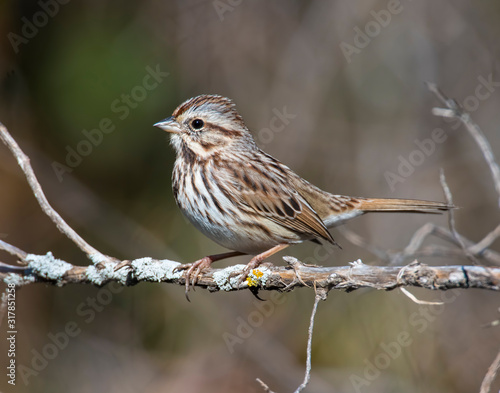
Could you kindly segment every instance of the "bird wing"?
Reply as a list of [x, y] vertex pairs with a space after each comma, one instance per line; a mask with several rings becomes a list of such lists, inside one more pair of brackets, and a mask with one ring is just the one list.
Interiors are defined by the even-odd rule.
[[336, 244], [319, 216], [306, 200], [296, 191], [288, 180], [287, 174], [290, 169], [273, 159], [269, 165], [259, 165], [252, 159], [244, 168], [236, 169], [231, 168], [233, 185], [238, 188], [237, 196], [242, 207], [250, 213], [257, 213], [290, 230], [312, 238], [321, 238], [332, 243]]

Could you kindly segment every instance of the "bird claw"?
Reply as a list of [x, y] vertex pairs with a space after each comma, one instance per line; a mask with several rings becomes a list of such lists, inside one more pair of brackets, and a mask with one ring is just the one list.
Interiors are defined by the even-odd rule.
[[189, 269], [193, 264], [194, 263], [188, 263], [184, 264], [180, 264], [173, 269], [174, 272], [176, 272]]
[[248, 264], [247, 266], [240, 271], [241, 272], [235, 271], [230, 273], [228, 277], [228, 281], [230, 281], [232, 278], [239, 277], [239, 278], [236, 284], [236, 287], [239, 288], [243, 283], [246, 279], [250, 273], [251, 269], [247, 269]]
[[253, 267], [249, 267], [247, 264], [245, 267], [242, 271], [238, 280], [237, 285], [239, 287], [245, 282]]
[[234, 272], [230, 273], [229, 278], [230, 279], [234, 277], [239, 276], [239, 278], [237, 282], [237, 288], [239, 288], [245, 281], [248, 277], [252, 270], [258, 267], [262, 262], [261, 260], [256, 260], [252, 259], [241, 271], [242, 272]]
[[188, 294], [191, 286], [193, 287], [193, 291], [195, 286], [198, 281], [198, 277], [201, 272], [205, 269], [209, 268], [212, 262], [212, 259], [208, 257], [206, 257], [194, 262], [180, 265], [174, 268], [174, 271], [186, 270], [185, 275], [185, 295], [187, 300], [190, 301]]

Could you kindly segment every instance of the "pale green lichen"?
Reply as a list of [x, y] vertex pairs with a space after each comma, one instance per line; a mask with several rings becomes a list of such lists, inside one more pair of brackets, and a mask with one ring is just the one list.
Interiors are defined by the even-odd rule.
[[89, 258], [95, 265], [104, 263], [109, 262], [109, 258], [104, 255], [104, 254], [99, 253], [95, 253], [93, 254], [89, 254], [88, 256]]
[[40, 277], [51, 280], [57, 281], [61, 281], [65, 273], [72, 268], [72, 265], [64, 261], [55, 258], [51, 252], [49, 252], [45, 255], [41, 255], [29, 254], [26, 257], [26, 261], [28, 262], [28, 266], [34, 273]]
[[364, 265], [364, 264], [361, 259], [356, 259], [358, 260], [348, 263], [350, 264], [352, 268], [356, 268], [363, 267]]
[[[465, 276], [463, 273], [459, 272], [454, 272], [449, 275], [449, 281], [456, 284], [465, 281]], [[422, 278], [421, 281], [423, 281]]]
[[3, 282], [7, 285], [13, 285], [17, 287], [20, 287], [26, 284], [35, 282], [35, 277], [33, 276], [22, 276], [18, 274], [14, 273], [10, 273], [6, 275], [6, 276], [3, 280]]
[[219, 290], [224, 291], [230, 291], [238, 286], [239, 276], [235, 274], [231, 279], [229, 275], [236, 273], [241, 273], [241, 272], [245, 266], [240, 264], [238, 265], [231, 266], [224, 269], [219, 270], [213, 273], [213, 278]]
[[127, 267], [115, 270], [116, 265], [112, 263], [101, 263], [98, 267], [94, 265], [88, 266], [86, 270], [86, 276], [89, 281], [96, 285], [101, 285], [109, 281], [117, 281], [124, 285], [127, 281], [129, 270]]
[[166, 260], [154, 260], [151, 258], [147, 257], [134, 260], [131, 263], [135, 273], [136, 278], [140, 281], [157, 281], [157, 282], [174, 280], [182, 277], [183, 271], [173, 271], [177, 267], [181, 265], [177, 262]]

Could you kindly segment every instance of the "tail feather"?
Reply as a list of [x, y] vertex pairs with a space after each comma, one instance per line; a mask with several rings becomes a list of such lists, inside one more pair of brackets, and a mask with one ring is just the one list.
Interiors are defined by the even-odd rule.
[[353, 218], [368, 212], [394, 212], [429, 213], [438, 214], [449, 210], [456, 207], [447, 203], [421, 200], [403, 199], [392, 199], [353, 197], [349, 196], [330, 194], [300, 179], [293, 184], [317, 213], [327, 228], [333, 227]]
[[401, 199], [360, 199], [361, 205], [357, 208], [364, 212], [406, 212], [438, 214], [456, 207], [446, 203], [421, 200]]

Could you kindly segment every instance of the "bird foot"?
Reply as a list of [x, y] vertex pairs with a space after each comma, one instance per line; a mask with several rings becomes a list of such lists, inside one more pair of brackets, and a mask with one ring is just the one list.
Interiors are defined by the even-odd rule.
[[206, 269], [209, 268], [214, 260], [209, 256], [207, 256], [195, 262], [180, 265], [175, 268], [174, 267], [174, 271], [186, 270], [185, 275], [185, 295], [187, 300], [190, 301], [188, 294], [191, 286], [195, 286], [198, 281], [198, 277], [201, 272]]
[[[261, 265], [263, 261], [277, 252], [280, 251], [289, 246], [289, 244], [283, 243], [275, 246], [264, 252], [253, 257], [250, 262], [246, 265], [240, 274], [240, 278], [239, 278], [237, 286], [240, 287], [242, 283], [246, 280], [251, 271]], [[238, 275], [238, 273], [231, 273], [230, 278]]]
[[238, 289], [245, 281], [253, 269], [255, 269], [261, 265], [263, 261], [263, 259], [255, 257], [242, 269], [241, 273], [236, 272], [232, 272], [229, 276], [229, 279], [233, 277], [239, 276], [239, 278], [237, 284]]

